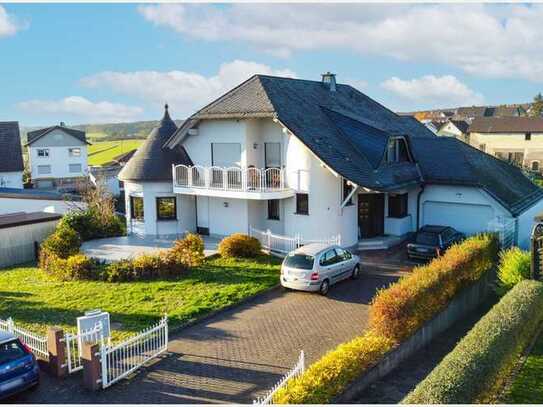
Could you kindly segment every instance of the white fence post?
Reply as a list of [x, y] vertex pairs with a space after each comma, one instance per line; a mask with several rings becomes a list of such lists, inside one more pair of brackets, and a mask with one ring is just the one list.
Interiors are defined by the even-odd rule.
[[271, 242], [271, 232], [269, 228], [266, 233], [267, 233], [267, 247], [270, 251], [272, 249]]
[[7, 326], [8, 332], [13, 333], [14, 333], [14, 322], [12, 318], [10, 316], [7, 321]]

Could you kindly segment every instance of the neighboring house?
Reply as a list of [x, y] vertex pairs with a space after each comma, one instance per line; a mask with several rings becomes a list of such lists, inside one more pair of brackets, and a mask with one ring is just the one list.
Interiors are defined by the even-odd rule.
[[86, 179], [88, 174], [87, 161], [87, 142], [85, 132], [69, 128], [62, 123], [60, 125], [29, 132], [27, 138], [28, 155], [32, 181], [36, 188], [45, 188], [74, 187], [78, 181]]
[[478, 118], [473, 121], [469, 128], [469, 139], [470, 144], [479, 149], [504, 160], [512, 162], [516, 164], [537, 172], [541, 172], [543, 161], [543, 118], [519, 117], [504, 117], [502, 118]]
[[34, 189], [0, 188], [0, 215], [21, 212], [45, 212], [63, 214], [71, 210], [78, 208], [84, 208], [84, 204], [80, 200], [80, 198], [64, 195], [58, 193]]
[[19, 127], [18, 122], [0, 122], [0, 187], [19, 188], [23, 188], [23, 175], [24, 167]]
[[543, 209], [543, 190], [537, 187], [517, 168], [484, 153], [454, 138], [437, 136], [411, 117], [401, 117], [349, 85], [336, 84], [335, 75], [325, 74], [322, 81], [314, 81], [255, 75], [195, 113], [177, 129], [167, 110], [161, 122], [118, 175], [125, 183], [128, 233], [151, 235], [174, 235], [196, 230], [200, 233], [221, 236], [236, 232], [249, 233], [254, 228], [286, 236], [300, 236], [304, 239], [322, 239], [340, 235], [342, 246], [354, 246], [385, 235], [403, 237], [426, 224], [446, 224], [468, 234], [506, 228], [522, 247], [527, 247], [533, 217]]
[[89, 166], [89, 178], [92, 184], [96, 186], [100, 183], [102, 183], [108, 191], [110, 193], [115, 197], [119, 197], [124, 190], [123, 182], [118, 179], [118, 175], [123, 166], [117, 165], [111, 165], [109, 166]]
[[443, 121], [442, 121], [429, 120], [421, 122], [433, 133], [437, 135], [439, 130], [444, 123]]
[[454, 137], [462, 141], [467, 142], [467, 137], [469, 127], [469, 123], [463, 120], [455, 120], [451, 119], [446, 122], [441, 124], [436, 134], [440, 136]]

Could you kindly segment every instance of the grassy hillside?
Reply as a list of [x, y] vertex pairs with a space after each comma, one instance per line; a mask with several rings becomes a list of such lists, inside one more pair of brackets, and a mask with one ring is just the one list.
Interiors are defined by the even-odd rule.
[[94, 143], [88, 147], [88, 165], [103, 165], [113, 160], [114, 157], [139, 147], [144, 141], [140, 139], [126, 139], [128, 140], [112, 141], [103, 141]]

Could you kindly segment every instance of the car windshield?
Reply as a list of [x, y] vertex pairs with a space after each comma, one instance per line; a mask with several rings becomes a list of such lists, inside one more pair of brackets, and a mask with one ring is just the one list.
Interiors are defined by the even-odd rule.
[[26, 352], [18, 340], [13, 340], [8, 342], [0, 344], [0, 365], [6, 363], [19, 359], [26, 356]]
[[297, 253], [289, 254], [285, 259], [284, 264], [285, 266], [293, 268], [310, 270], [313, 268], [314, 260], [313, 256]]
[[426, 245], [437, 246], [438, 244], [438, 235], [433, 233], [425, 232], [419, 232], [416, 237], [416, 243]]

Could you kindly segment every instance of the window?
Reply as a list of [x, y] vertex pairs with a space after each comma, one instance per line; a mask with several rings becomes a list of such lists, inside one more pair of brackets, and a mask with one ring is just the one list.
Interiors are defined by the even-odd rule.
[[291, 268], [309, 270], [313, 269], [314, 260], [313, 256], [303, 254], [291, 253], [285, 259], [284, 265]]
[[157, 217], [158, 220], [177, 220], [176, 211], [176, 197], [156, 197]]
[[280, 218], [279, 210], [280, 208], [279, 200], [277, 199], [273, 199], [275, 200], [268, 200], [268, 219], [273, 220], [279, 220]]
[[352, 254], [348, 251], [340, 248], [336, 248], [335, 250], [338, 258], [338, 262], [340, 261], [344, 261], [349, 260], [352, 258]]
[[144, 204], [143, 199], [144, 198], [140, 197], [131, 196], [130, 198], [131, 214], [131, 218], [134, 219], [139, 220], [143, 220], [144, 218]]
[[340, 261], [340, 259], [337, 255], [335, 250], [333, 249], [326, 252], [321, 256], [319, 264], [322, 266], [327, 266], [332, 265]]
[[81, 149], [79, 148], [69, 148], [69, 156], [74, 157], [80, 157], [81, 153]]
[[38, 149], [37, 152], [38, 157], [49, 157], [49, 149]]
[[484, 152], [486, 152], [486, 144], [480, 144], [479, 147], [480, 150]]
[[38, 174], [51, 174], [51, 165], [39, 165], [37, 166], [38, 172]]
[[234, 166], [239, 167], [241, 164], [241, 143], [212, 143], [211, 146], [212, 161], [212, 165], [226, 168]]
[[406, 192], [405, 194], [389, 195], [388, 202], [388, 217], [393, 218], [402, 218], [408, 216], [408, 195]]
[[4, 364], [15, 361], [23, 357], [27, 356], [27, 353], [19, 341], [20, 340], [10, 340], [12, 341], [5, 342], [0, 345], [0, 364]]
[[531, 163], [531, 167], [532, 171], [539, 171], [539, 167], [540, 165], [539, 161], [534, 161]]
[[401, 162], [410, 161], [407, 145], [405, 139], [401, 138], [391, 138], [387, 148], [385, 160], [390, 163], [395, 162]]
[[[342, 197], [343, 195], [342, 204], [352, 191], [353, 189], [353, 185], [348, 182], [348, 180], [343, 178], [343, 192]], [[352, 196], [351, 196], [346, 204], [346, 206], [353, 205], [352, 198]]]
[[80, 164], [69, 164], [69, 172], [72, 173], [81, 173], [82, 171], [82, 165]]
[[265, 143], [265, 168], [281, 168], [281, 143]]
[[119, 189], [122, 189], [120, 190], [124, 189], [124, 181], [119, 180], [118, 183]]
[[530, 141], [531, 139], [531, 133], [525, 133], [525, 139], [526, 141]]
[[308, 215], [309, 214], [308, 207], [308, 194], [304, 193], [297, 193], [296, 196], [296, 214], [304, 215]]

